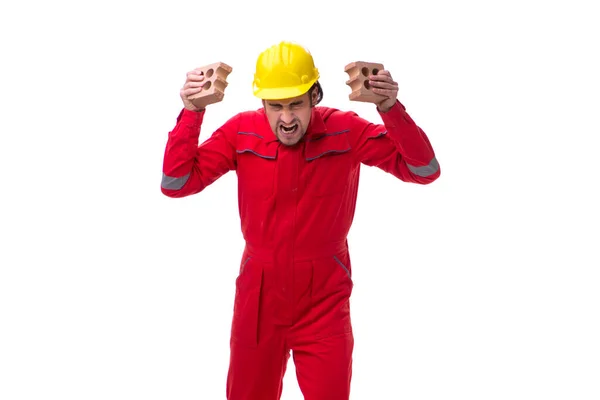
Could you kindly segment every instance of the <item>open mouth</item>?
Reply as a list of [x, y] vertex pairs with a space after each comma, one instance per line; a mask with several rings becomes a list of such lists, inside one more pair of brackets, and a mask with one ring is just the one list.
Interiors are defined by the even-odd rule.
[[280, 129], [279, 129], [282, 134], [286, 136], [291, 136], [295, 134], [297, 132], [298, 128], [298, 124], [293, 124], [295, 125], [288, 126], [280, 125]]

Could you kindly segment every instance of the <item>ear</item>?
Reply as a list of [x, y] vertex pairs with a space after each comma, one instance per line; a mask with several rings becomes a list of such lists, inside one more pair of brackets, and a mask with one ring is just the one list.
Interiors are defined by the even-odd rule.
[[311, 92], [311, 105], [316, 105], [319, 96], [319, 92], [317, 88], [315, 87]]

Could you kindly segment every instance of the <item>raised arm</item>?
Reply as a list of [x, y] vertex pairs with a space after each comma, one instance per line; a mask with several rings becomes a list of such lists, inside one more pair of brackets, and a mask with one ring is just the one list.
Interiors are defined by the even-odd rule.
[[177, 120], [176, 126], [169, 134], [164, 155], [163, 168], [163, 174], [161, 184], [162, 193], [170, 197], [182, 197], [198, 193], [227, 172], [236, 168], [236, 161], [235, 140], [237, 129], [237, 116], [232, 118], [211, 135], [206, 141], [198, 146], [201, 125], [205, 111], [197, 112], [183, 109]]
[[161, 184], [162, 193], [170, 197], [182, 197], [198, 193], [203, 190], [225, 173], [236, 168], [236, 158], [235, 145], [238, 116], [233, 117], [222, 126], [199, 146], [199, 139], [202, 123], [205, 113], [205, 108], [197, 108], [188, 98], [200, 92], [204, 83], [204, 76], [202, 70], [194, 70], [187, 73], [186, 81], [180, 92], [184, 107], [177, 119], [175, 127], [169, 133], [163, 160], [163, 172]]
[[439, 163], [432, 146], [426, 134], [412, 119], [406, 111], [405, 107], [397, 100], [398, 85], [392, 78], [388, 71], [381, 71], [375, 76], [371, 76], [370, 84], [374, 93], [386, 96], [386, 100], [376, 105], [383, 124], [374, 124], [355, 115], [353, 123], [355, 132], [358, 132], [358, 138], [355, 144], [357, 156], [360, 162], [366, 165], [375, 166], [387, 172], [404, 181], [422, 184], [428, 184], [439, 178], [441, 172]]

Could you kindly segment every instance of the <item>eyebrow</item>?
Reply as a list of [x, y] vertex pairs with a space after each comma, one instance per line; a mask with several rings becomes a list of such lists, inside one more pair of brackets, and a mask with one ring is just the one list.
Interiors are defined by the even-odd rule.
[[[303, 100], [298, 100], [300, 101], [297, 101], [290, 103], [290, 106], [300, 105], [303, 104]], [[271, 106], [276, 107], [280, 107], [283, 105], [280, 103], [274, 103], [270, 102], [268, 104]]]

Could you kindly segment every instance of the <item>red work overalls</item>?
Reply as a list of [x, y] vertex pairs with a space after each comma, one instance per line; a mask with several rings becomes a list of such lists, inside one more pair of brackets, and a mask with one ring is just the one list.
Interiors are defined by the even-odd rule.
[[440, 168], [427, 136], [411, 119], [398, 101], [390, 111], [380, 114], [383, 124], [370, 123], [354, 113], [323, 107], [314, 107], [306, 136], [295, 146], [281, 145], [272, 131], [262, 109], [236, 114], [198, 147], [201, 124], [204, 114], [183, 110], [169, 135], [164, 156], [162, 191], [167, 196], [180, 197], [198, 193], [228, 171], [235, 170], [238, 178], [238, 198], [242, 232], [246, 242], [236, 282], [236, 291], [231, 332], [231, 356], [227, 384], [227, 399], [232, 400], [275, 400], [280, 398], [286, 363], [292, 350], [299, 386], [306, 400], [349, 400], [352, 367], [353, 339], [349, 302], [353, 287], [351, 262], [346, 240], [354, 215], [361, 164], [377, 167], [403, 181], [426, 185], [439, 178]]

